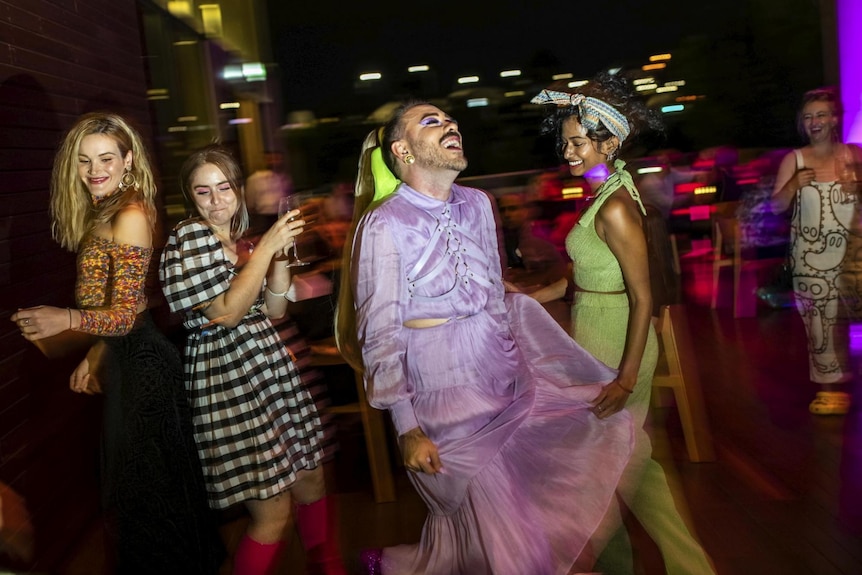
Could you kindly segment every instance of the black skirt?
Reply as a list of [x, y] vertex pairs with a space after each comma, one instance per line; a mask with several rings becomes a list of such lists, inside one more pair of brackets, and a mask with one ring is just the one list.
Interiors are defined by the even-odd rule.
[[105, 351], [95, 372], [103, 388], [105, 403], [102, 456], [103, 462], [102, 495], [109, 541], [118, 573], [168, 573], [213, 574], [218, 570], [225, 553], [218, 534], [216, 519], [207, 503], [202, 471], [193, 438], [191, 413], [184, 390], [182, 363], [178, 349], [157, 329], [148, 313], [139, 314], [132, 332], [122, 337], [104, 337]]

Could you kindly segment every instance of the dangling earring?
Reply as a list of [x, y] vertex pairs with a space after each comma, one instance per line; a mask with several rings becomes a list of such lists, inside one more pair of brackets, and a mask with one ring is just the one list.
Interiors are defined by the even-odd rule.
[[121, 178], [121, 180], [118, 186], [121, 192], [125, 192], [127, 188], [136, 186], [136, 177], [130, 168], [126, 168]]
[[617, 155], [618, 148], [613, 150], [612, 150], [607, 153], [607, 161], [613, 161], [616, 157], [616, 153]]
[[410, 165], [414, 163], [415, 161], [415, 157], [411, 154], [409, 152], [404, 156], [403, 160], [405, 164]]

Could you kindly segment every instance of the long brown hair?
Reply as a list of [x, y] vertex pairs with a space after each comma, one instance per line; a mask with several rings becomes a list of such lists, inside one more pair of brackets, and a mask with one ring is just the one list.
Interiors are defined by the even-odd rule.
[[211, 144], [192, 153], [186, 160], [180, 170], [180, 185], [186, 201], [190, 207], [194, 208], [193, 191], [191, 187], [193, 174], [197, 169], [206, 164], [211, 164], [215, 166], [223, 173], [235, 194], [237, 198], [237, 209], [231, 219], [230, 232], [232, 240], [238, 240], [248, 228], [249, 218], [245, 198], [242, 172], [238, 162], [226, 147], [216, 144]]
[[[97, 112], [83, 115], [66, 134], [56, 154], [53, 166], [50, 189], [50, 207], [53, 237], [65, 249], [76, 251], [82, 240], [96, 225], [111, 222], [118, 212], [133, 203], [138, 203], [145, 210], [152, 230], [156, 223], [155, 198], [157, 191], [148, 155], [138, 132], [121, 117], [115, 114]], [[130, 173], [135, 183], [115, 193], [95, 207], [88, 191], [78, 174], [78, 155], [81, 142], [85, 137], [93, 134], [101, 134], [111, 137], [116, 142], [122, 157], [132, 153]]]

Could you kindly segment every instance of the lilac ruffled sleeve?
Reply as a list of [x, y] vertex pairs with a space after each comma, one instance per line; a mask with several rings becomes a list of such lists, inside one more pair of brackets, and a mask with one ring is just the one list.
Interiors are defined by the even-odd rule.
[[365, 369], [366, 393], [370, 404], [377, 409], [389, 409], [396, 431], [400, 435], [419, 426], [411, 402], [413, 391], [408, 384], [405, 360], [406, 348], [404, 335], [402, 302], [408, 297], [402, 261], [388, 221], [376, 210], [365, 215], [357, 230], [354, 246], [352, 269], [358, 333]]

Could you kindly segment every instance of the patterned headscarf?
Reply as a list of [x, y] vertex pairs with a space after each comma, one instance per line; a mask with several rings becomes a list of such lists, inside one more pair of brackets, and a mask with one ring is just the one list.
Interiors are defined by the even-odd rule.
[[580, 122], [587, 130], [596, 131], [600, 120], [612, 134], [618, 138], [621, 145], [630, 133], [630, 126], [624, 115], [611, 105], [599, 99], [579, 94], [575, 94], [545, 89], [530, 101], [535, 104], [552, 104], [560, 106], [574, 105], [579, 108]]

